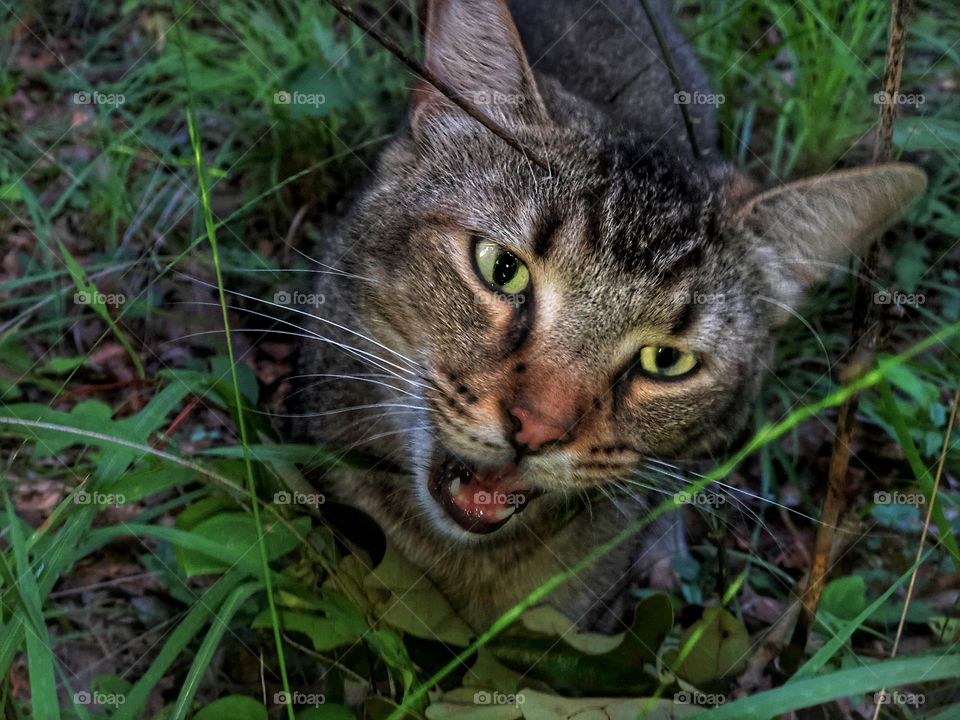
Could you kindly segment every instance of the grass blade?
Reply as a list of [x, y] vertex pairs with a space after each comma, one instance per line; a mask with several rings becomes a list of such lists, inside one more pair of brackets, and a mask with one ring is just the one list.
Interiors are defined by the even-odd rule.
[[[881, 402], [889, 417], [902, 450], [928, 503], [932, 501], [934, 483], [927, 468], [921, 458], [906, 421], [895, 399], [889, 382], [884, 379], [879, 385]], [[950, 552], [956, 567], [960, 567], [960, 549], [954, 536], [949, 522], [945, 515], [941, 505], [937, 504], [932, 510], [934, 519], [943, 543]]]
[[187, 111], [188, 132], [193, 154], [200, 192], [204, 226], [211, 250], [225, 335], [236, 409], [236, 418], [244, 454], [244, 463], [252, 512], [257, 531], [260, 558], [270, 614], [272, 620], [274, 640], [282, 683], [287, 701], [286, 705], [288, 720], [294, 720], [294, 711], [290, 699], [290, 692], [279, 622], [274, 596], [266, 547], [263, 538], [263, 529], [256, 492], [253, 469], [249, 451], [249, 441], [240, 389], [236, 360], [231, 339], [229, 318], [215, 225], [212, 212], [204, 162], [193, 111], [193, 99], [187, 65], [185, 57], [184, 64], [189, 100]]
[[882, 594], [853, 619], [831, 637], [789, 680], [788, 684], [812, 675], [819, 671], [840, 649], [859, 627], [883, 605], [897, 589], [907, 582], [911, 575], [929, 556], [935, 548], [931, 548], [926, 554], [904, 573]]
[[30, 685], [32, 713], [34, 717], [55, 720], [59, 720], [60, 714], [54, 668], [54, 654], [43, 615], [42, 601], [37, 581], [28, 558], [25, 540], [20, 523], [4, 484], [3, 494], [7, 515], [10, 542], [17, 565], [18, 594], [22, 604], [14, 612], [20, 619], [25, 630], [28, 669]]
[[244, 576], [240, 570], [227, 572], [195, 603], [186, 616], [171, 634], [160, 651], [147, 670], [126, 696], [124, 703], [113, 716], [113, 720], [137, 720], [144, 716], [144, 709], [150, 693], [195, 636], [214, 613], [214, 609], [221, 606], [226, 596], [237, 586]]
[[192, 663], [175, 706], [170, 715], [170, 720], [182, 720], [188, 713], [203, 673], [209, 666], [213, 656], [231, 619], [249, 597], [263, 587], [261, 583], [250, 583], [236, 587], [218, 611], [216, 621], [211, 626]]
[[881, 688], [960, 677], [960, 655], [931, 656], [925, 656], [883, 661], [806, 679], [741, 699], [710, 710], [701, 711], [690, 716], [690, 720], [766, 720], [792, 711], [825, 703], [844, 697], [877, 691]]

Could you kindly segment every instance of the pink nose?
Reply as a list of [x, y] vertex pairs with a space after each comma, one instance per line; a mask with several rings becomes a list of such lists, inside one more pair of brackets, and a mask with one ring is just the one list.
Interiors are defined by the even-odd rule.
[[537, 450], [545, 444], [563, 439], [567, 431], [565, 427], [553, 420], [529, 411], [521, 407], [514, 407], [509, 412], [520, 421], [520, 428], [515, 435], [515, 440], [533, 450]]

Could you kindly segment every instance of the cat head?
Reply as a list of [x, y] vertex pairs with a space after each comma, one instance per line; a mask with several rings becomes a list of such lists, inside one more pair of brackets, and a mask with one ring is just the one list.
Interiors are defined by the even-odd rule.
[[368, 278], [360, 304], [366, 327], [379, 341], [418, 365], [417, 403], [423, 407], [422, 422], [408, 424], [413, 486], [435, 529], [460, 539], [506, 535], [514, 513], [538, 503], [543, 493], [566, 494], [622, 481], [645, 459], [687, 457], [722, 447], [742, 431], [771, 356], [771, 332], [830, 270], [862, 250], [926, 185], [921, 170], [897, 163], [829, 174], [757, 194], [750, 183], [726, 167], [701, 165], [641, 131], [609, 125], [599, 113], [568, 97], [547, 80], [535, 80], [506, 7], [496, 0], [432, 2], [426, 37], [426, 66], [454, 90], [549, 162], [545, 172], [423, 82], [414, 90], [408, 128], [382, 157], [374, 183], [356, 207], [346, 240], [356, 244], [358, 274]]

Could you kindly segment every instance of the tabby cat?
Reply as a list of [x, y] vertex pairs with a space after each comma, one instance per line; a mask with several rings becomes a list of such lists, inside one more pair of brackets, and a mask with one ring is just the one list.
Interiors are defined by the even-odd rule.
[[[312, 383], [304, 432], [315, 444], [364, 451], [382, 460], [372, 468], [322, 477], [333, 497], [372, 515], [393, 543], [428, 575], [475, 628], [480, 629], [553, 574], [568, 567], [650, 508], [630, 480], [638, 470], [722, 450], [743, 432], [772, 351], [772, 333], [814, 284], [882, 231], [925, 186], [925, 174], [911, 165], [894, 163], [832, 173], [764, 191], [716, 157], [717, 123], [704, 73], [659, 2], [649, 3], [684, 94], [675, 91], [643, 5], [636, 0], [434, 0], [427, 5], [425, 67], [547, 162], [545, 170], [463, 112], [423, 79], [414, 88], [407, 122], [388, 146], [350, 212], [315, 257], [325, 268], [317, 290], [326, 298], [305, 355]], [[628, 587], [660, 575], [681, 540], [676, 514], [662, 516], [630, 541], [554, 591], [548, 600], [583, 627], [613, 631], [624, 614]], [[688, 132], [679, 105], [686, 97], [693, 133]]]

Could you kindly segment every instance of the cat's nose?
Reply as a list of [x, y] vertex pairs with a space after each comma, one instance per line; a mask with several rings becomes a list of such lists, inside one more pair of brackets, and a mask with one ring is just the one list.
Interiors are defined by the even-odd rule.
[[519, 421], [519, 427], [514, 436], [516, 443], [535, 451], [547, 444], [566, 440], [569, 428], [562, 423], [552, 418], [547, 417], [539, 413], [518, 406], [510, 409], [510, 414]]

